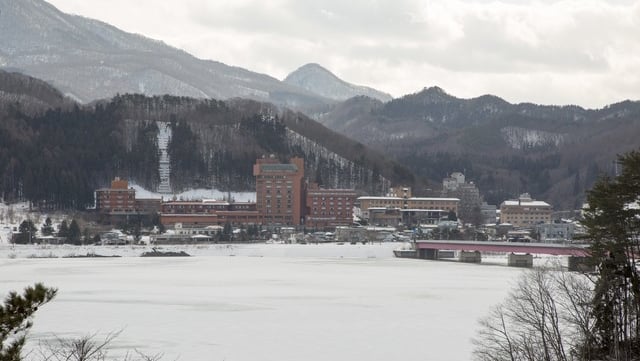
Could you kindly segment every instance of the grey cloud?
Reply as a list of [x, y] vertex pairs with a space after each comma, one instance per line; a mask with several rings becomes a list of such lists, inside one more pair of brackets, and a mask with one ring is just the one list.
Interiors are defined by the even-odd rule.
[[558, 71], [605, 71], [608, 65], [602, 54], [593, 54], [571, 42], [563, 42], [553, 38], [549, 39], [544, 38], [537, 44], [531, 44], [512, 38], [503, 24], [471, 18], [464, 21], [464, 37], [449, 44], [446, 49], [433, 58], [434, 62], [442, 67], [457, 71], [494, 72], [548, 71], [554, 69]]
[[265, 3], [239, 4], [226, 8], [222, 11], [214, 5], [192, 5], [189, 12], [192, 19], [209, 28], [227, 28], [249, 33], [262, 34], [266, 33], [287, 36], [294, 34], [301, 37], [338, 39], [343, 40], [381, 39], [390, 40], [417, 36], [428, 37], [428, 24], [412, 21], [412, 17], [419, 9], [415, 2], [409, 1], [390, 2], [386, 1], [373, 2], [367, 1], [341, 1], [331, 0], [319, 2], [287, 1], [284, 6], [272, 7]]
[[[463, 32], [462, 37], [453, 39], [442, 45], [439, 40], [447, 41], [448, 34], [442, 34], [437, 25], [427, 21], [411, 21], [412, 17], [421, 11], [420, 2], [348, 1], [331, 0], [319, 2], [307, 2], [290, 0], [277, 7], [262, 2], [235, 5], [221, 10], [215, 7], [193, 8], [191, 14], [198, 22], [213, 29], [225, 28], [262, 37], [266, 34], [273, 35], [280, 46], [286, 45], [286, 38], [298, 37], [324, 48], [328, 52], [346, 51], [351, 57], [380, 58], [392, 63], [402, 60], [419, 63], [427, 63], [453, 71], [472, 72], [499, 72], [546, 71], [555, 69], [559, 71], [606, 71], [609, 66], [604, 50], [618, 52], [622, 49], [611, 49], [610, 39], [622, 34], [637, 34], [640, 29], [627, 29], [615, 23], [610, 14], [591, 12], [568, 14], [567, 25], [556, 34], [548, 34], [538, 27], [533, 29], [540, 38], [539, 44], [530, 44], [514, 39], [500, 17], [487, 18], [470, 11], [456, 21]], [[296, 48], [286, 48], [291, 54]], [[632, 38], [624, 41], [639, 41]]]
[[605, 72], [611, 69], [609, 57], [624, 57], [629, 50], [638, 47], [638, 37], [632, 35], [640, 32], [637, 27], [623, 24], [612, 24], [612, 14], [584, 13], [576, 14], [573, 19], [567, 19], [567, 24], [556, 32], [547, 31], [536, 29], [537, 42], [533, 43], [522, 41], [510, 34], [508, 28], [498, 19], [487, 19], [470, 12], [461, 21], [463, 35], [442, 45], [419, 40], [415, 42], [407, 41], [390, 44], [381, 42], [375, 45], [360, 46], [356, 44], [351, 51], [352, 56], [364, 55], [369, 56], [381, 55], [392, 61], [402, 60], [435, 65], [442, 68], [460, 72], [485, 72], [496, 73], [553, 71], [560, 72]]

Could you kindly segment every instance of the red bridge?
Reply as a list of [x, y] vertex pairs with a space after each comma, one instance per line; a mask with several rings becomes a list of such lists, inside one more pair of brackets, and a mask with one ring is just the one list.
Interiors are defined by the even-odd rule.
[[508, 266], [533, 267], [533, 254], [564, 255], [568, 256], [568, 270], [587, 271], [592, 266], [588, 260], [590, 253], [587, 246], [540, 243], [494, 242], [463, 241], [455, 240], [418, 240], [413, 243], [413, 249], [394, 250], [395, 257], [408, 258], [415, 258], [435, 260], [453, 257], [451, 252], [446, 252], [448, 256], [444, 256], [446, 251], [458, 251], [458, 257], [461, 262], [467, 262], [480, 263], [482, 259], [481, 252], [496, 252], [507, 253]]
[[415, 243], [415, 249], [419, 252], [422, 250], [447, 250], [468, 251], [491, 252], [520, 253], [557, 255], [564, 255], [581, 257], [588, 256], [589, 252], [587, 246], [539, 243], [501, 242], [486, 242], [470, 241], [448, 240], [417, 240]]

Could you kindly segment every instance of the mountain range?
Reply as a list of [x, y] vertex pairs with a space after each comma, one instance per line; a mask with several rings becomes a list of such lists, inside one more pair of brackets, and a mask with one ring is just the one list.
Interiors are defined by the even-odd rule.
[[[199, 151], [209, 154], [228, 148], [238, 158], [246, 139], [225, 131], [230, 137], [220, 138], [209, 129], [226, 117], [228, 124], [252, 123], [252, 129], [272, 130], [260, 124], [277, 119], [277, 131], [287, 133], [286, 141], [278, 140], [282, 157], [304, 150], [313, 168], [324, 169], [334, 154], [368, 170], [392, 181], [417, 184], [416, 194], [438, 195], [437, 183], [453, 171], [462, 171], [478, 185], [486, 200], [494, 204], [526, 192], [561, 209], [569, 209], [580, 206], [584, 193], [600, 175], [613, 172], [616, 155], [638, 147], [640, 143], [640, 102], [624, 101], [598, 109], [586, 109], [576, 106], [547, 106], [528, 103], [512, 104], [491, 94], [469, 99], [458, 98], [435, 86], [395, 99], [381, 91], [348, 83], [317, 64], [307, 64], [292, 72], [282, 81], [267, 75], [209, 60], [203, 60], [158, 41], [125, 32], [102, 22], [63, 13], [42, 0], [0, 0], [0, 68], [42, 79], [60, 90], [61, 94], [52, 91], [36, 79], [14, 74], [0, 74], [5, 90], [0, 86], [5, 114], [41, 114], [44, 109], [58, 109], [68, 116], [77, 108], [82, 112], [96, 112], [96, 106], [119, 109], [118, 114], [134, 114], [133, 123], [141, 125], [144, 119], [180, 119], [188, 115], [202, 120], [186, 122], [196, 137]], [[260, 152], [278, 149], [268, 145], [256, 134], [246, 160]], [[5, 91], [16, 82], [27, 88], [17, 92]], [[202, 156], [203, 165], [221, 164]], [[319, 171], [318, 179], [339, 174]], [[196, 175], [182, 179], [182, 184], [198, 180]], [[129, 138], [137, 132], [135, 127], [124, 132]], [[192, 109], [208, 109], [205, 116]], [[143, 96], [116, 96], [140, 92]], [[326, 155], [318, 158], [311, 149]], [[214, 125], [206, 125], [207, 116]], [[231, 109], [227, 114], [219, 109]]]
[[[165, 94], [198, 98], [228, 99], [238, 97], [264, 101], [293, 108], [315, 107], [334, 102], [335, 96], [327, 97], [327, 90], [317, 93], [300, 86], [293, 80], [283, 82], [273, 77], [214, 61], [199, 59], [183, 51], [140, 35], [128, 33], [100, 21], [63, 13], [45, 1], [39, 0], [0, 0], [0, 67], [21, 72], [47, 81], [59, 89], [66, 95], [82, 103], [113, 97], [118, 94], [137, 93], [153, 96]], [[335, 78], [324, 85], [336, 88], [332, 83], [349, 90], [344, 96], [360, 94], [373, 95], [378, 93], [370, 89], [349, 84]], [[291, 79], [295, 79], [298, 72], [291, 75]]]
[[598, 109], [586, 109], [576, 106], [545, 106], [528, 103], [512, 104], [496, 96], [486, 95], [470, 99], [463, 99], [447, 94], [442, 88], [432, 87], [385, 103], [366, 97], [356, 97], [336, 105], [318, 118], [322, 124], [375, 149], [385, 149], [385, 153], [403, 164], [420, 176], [436, 181], [456, 170], [465, 172], [468, 179], [474, 180], [490, 202], [499, 204], [502, 200], [526, 192], [566, 210], [580, 206], [584, 193], [601, 174], [611, 174], [616, 156], [640, 146], [640, 101], [625, 101]]

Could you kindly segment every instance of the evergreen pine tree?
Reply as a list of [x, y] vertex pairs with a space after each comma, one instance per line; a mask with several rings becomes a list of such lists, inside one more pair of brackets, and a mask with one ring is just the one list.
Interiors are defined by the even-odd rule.
[[54, 232], [54, 231], [50, 217], [47, 217], [45, 221], [45, 222], [41, 228], [41, 234], [44, 236], [51, 236]]
[[231, 224], [232, 223], [226, 222], [223, 227], [222, 235], [223, 239], [223, 241], [228, 242], [232, 240], [233, 228]]
[[136, 222], [133, 228], [133, 234], [135, 242], [138, 243], [141, 241], [142, 235], [142, 231], [141, 227], [140, 222]]
[[4, 305], [0, 305], [0, 360], [5, 361], [18, 361], [22, 360], [21, 352], [26, 340], [26, 335], [32, 324], [33, 315], [38, 308], [55, 297], [57, 289], [48, 288], [37, 282], [33, 287], [27, 287], [21, 296], [15, 292], [10, 292], [4, 301]]
[[20, 234], [18, 243], [22, 243], [24, 244], [29, 243], [33, 243], [32, 242], [36, 235], [36, 228], [33, 221], [29, 220], [25, 220], [20, 224], [19, 229]]
[[74, 244], [80, 244], [81, 235], [81, 231], [79, 226], [76, 220], [74, 218], [69, 225], [68, 236], [69, 241]]
[[623, 360], [634, 360], [640, 358], [640, 271], [637, 258], [640, 251], [640, 151], [634, 151], [619, 157], [622, 173], [614, 178], [602, 177], [588, 194], [587, 200], [589, 205], [583, 223], [587, 228], [589, 238], [592, 242], [591, 250], [594, 261], [598, 264], [599, 276], [596, 282], [593, 303], [593, 313], [598, 333], [593, 345], [584, 345], [591, 348], [602, 357]]
[[67, 224], [66, 220], [63, 220], [60, 225], [59, 228], [58, 233], [58, 237], [61, 237], [65, 239], [65, 240], [68, 239], [69, 235], [69, 228]]
[[85, 244], [90, 244], [91, 242], [91, 236], [88, 228], [84, 228], [82, 232], [82, 243]]

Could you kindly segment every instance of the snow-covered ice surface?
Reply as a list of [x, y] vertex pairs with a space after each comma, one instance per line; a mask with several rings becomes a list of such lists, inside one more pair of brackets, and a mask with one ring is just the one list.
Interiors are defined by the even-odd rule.
[[123, 330], [115, 342], [116, 351], [136, 348], [150, 354], [164, 352], [164, 360], [218, 360], [222, 361], [293, 360], [385, 360], [469, 360], [478, 319], [504, 298], [521, 269], [495, 265], [481, 265], [393, 258], [391, 250], [399, 244], [385, 243], [372, 245], [286, 245], [270, 244], [175, 247], [196, 256], [183, 258], [25, 258], [33, 256], [56, 256], [93, 250], [97, 253], [136, 256], [146, 249], [139, 247], [82, 248], [72, 247], [0, 247], [0, 296], [39, 281], [59, 289], [57, 298], [37, 312], [31, 339], [46, 339], [54, 336], [69, 337]]

